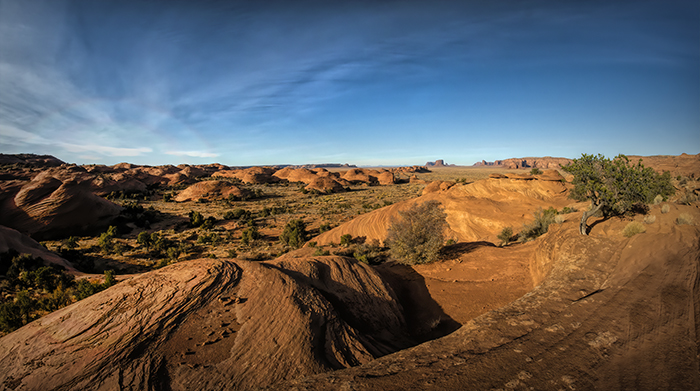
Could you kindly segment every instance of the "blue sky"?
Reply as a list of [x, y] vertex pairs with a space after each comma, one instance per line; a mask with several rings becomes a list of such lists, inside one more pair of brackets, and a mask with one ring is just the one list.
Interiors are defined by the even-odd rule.
[[0, 153], [49, 153], [67, 162], [113, 164], [124, 161], [138, 164], [219, 163], [234, 165], [345, 163], [364, 165], [412, 165], [440, 159], [464, 165], [513, 157], [542, 156], [578, 157], [582, 153], [655, 155], [660, 154], [700, 153], [700, 3], [693, 1], [291, 1], [38, 1], [0, 0]]

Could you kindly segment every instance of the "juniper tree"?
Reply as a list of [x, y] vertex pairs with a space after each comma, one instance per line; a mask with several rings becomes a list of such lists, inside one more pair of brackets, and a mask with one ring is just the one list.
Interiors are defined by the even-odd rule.
[[637, 204], [647, 204], [652, 202], [657, 195], [661, 195], [665, 199], [674, 193], [674, 189], [670, 182], [670, 174], [666, 171], [662, 176], [652, 169], [643, 165], [641, 159], [635, 164], [631, 164], [628, 158], [624, 155], [619, 155], [611, 160], [600, 154], [594, 155], [583, 154], [580, 158], [561, 168], [574, 176], [574, 187], [569, 196], [578, 201], [591, 200], [591, 206], [588, 210], [583, 212], [580, 227], [581, 234], [586, 235], [588, 229], [587, 220], [599, 211], [605, 216], [619, 215], [628, 212]]

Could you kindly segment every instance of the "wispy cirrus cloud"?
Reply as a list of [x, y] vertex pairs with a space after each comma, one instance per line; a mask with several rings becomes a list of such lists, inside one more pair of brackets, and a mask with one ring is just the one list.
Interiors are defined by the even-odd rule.
[[202, 151], [167, 151], [163, 153], [168, 155], [179, 156], [195, 157], [200, 158], [212, 158], [219, 157], [221, 154]]

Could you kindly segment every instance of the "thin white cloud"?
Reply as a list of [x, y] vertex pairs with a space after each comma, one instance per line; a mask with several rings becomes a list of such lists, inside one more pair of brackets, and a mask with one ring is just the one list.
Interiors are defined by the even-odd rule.
[[203, 158], [214, 158], [220, 156], [220, 154], [212, 153], [201, 151], [166, 151], [168, 152], [164, 152], [169, 155], [180, 156], [196, 157]]

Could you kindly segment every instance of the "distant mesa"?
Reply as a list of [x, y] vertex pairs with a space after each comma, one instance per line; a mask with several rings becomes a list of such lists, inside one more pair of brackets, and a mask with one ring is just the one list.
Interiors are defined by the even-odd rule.
[[427, 167], [456, 167], [456, 165], [454, 164], [446, 164], [444, 160], [443, 159], [439, 159], [434, 162], [428, 162], [424, 165]]
[[493, 162], [488, 162], [483, 160], [474, 164], [475, 167], [486, 166], [498, 166], [509, 169], [539, 168], [544, 169], [555, 169], [568, 164], [573, 160], [566, 158], [551, 157], [547, 156], [548, 157], [536, 157], [516, 158], [512, 158], [501, 160], [497, 160]]

